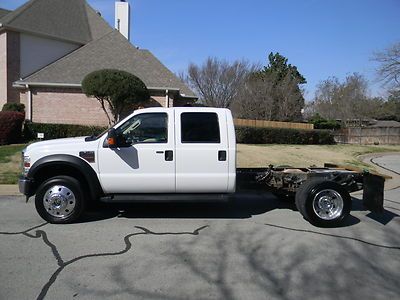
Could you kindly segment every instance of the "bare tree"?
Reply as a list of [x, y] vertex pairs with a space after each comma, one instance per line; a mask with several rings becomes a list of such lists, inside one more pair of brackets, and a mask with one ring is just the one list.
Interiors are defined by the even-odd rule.
[[301, 85], [306, 83], [306, 79], [301, 75], [296, 66], [289, 64], [287, 58], [279, 54], [271, 52], [268, 57], [269, 63], [261, 70], [252, 74], [247, 81], [235, 104], [234, 111], [239, 117], [255, 119], [282, 121], [298, 121], [302, 120], [302, 114], [301, 112], [304, 107], [304, 101], [303, 92]]
[[297, 81], [289, 73], [278, 80], [278, 74], [274, 73], [269, 73], [262, 76], [251, 76], [239, 93], [233, 107], [234, 114], [241, 118], [265, 120], [286, 121], [299, 121], [301, 118], [300, 111], [303, 106], [299, 101], [302, 91], [299, 89]]
[[320, 83], [317, 88], [314, 101], [308, 106], [307, 110], [318, 113], [323, 117], [327, 119], [340, 119], [344, 121], [352, 119], [360, 119], [372, 117], [376, 111], [376, 106], [378, 102], [368, 96], [368, 81], [360, 74], [355, 73], [348, 76], [342, 83], [335, 77], [330, 78]]
[[274, 96], [272, 91], [274, 89], [272, 81], [264, 81], [260, 78], [253, 78], [247, 81], [243, 86], [233, 106], [233, 111], [235, 115], [241, 118], [248, 119], [272, 120], [274, 111]]
[[238, 60], [231, 63], [227, 62], [227, 61], [209, 57], [203, 65], [199, 66], [193, 63], [188, 66], [188, 76], [180, 75], [198, 94], [200, 97], [200, 101], [207, 106], [227, 108], [231, 107], [243, 85], [246, 81], [249, 75], [257, 70], [258, 67], [244, 60]]
[[380, 64], [379, 68], [377, 69], [377, 73], [379, 78], [384, 84], [389, 85], [393, 88], [398, 89], [400, 88], [400, 42], [397, 42], [390, 47], [380, 52], [375, 53], [373, 59]]

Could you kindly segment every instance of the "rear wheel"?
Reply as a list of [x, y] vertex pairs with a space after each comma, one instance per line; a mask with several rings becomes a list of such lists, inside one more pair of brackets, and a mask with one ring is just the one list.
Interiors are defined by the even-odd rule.
[[83, 213], [85, 206], [84, 194], [79, 181], [74, 178], [67, 176], [57, 176], [49, 179], [41, 184], [36, 194], [35, 201], [35, 205], [38, 213], [43, 219], [51, 223], [60, 224], [71, 223], [77, 220]]
[[299, 211], [303, 216], [306, 219], [313, 225], [323, 227], [331, 227], [338, 226], [349, 216], [351, 208], [351, 198], [348, 192], [338, 183], [321, 179], [317, 179], [315, 180], [311, 180], [302, 184], [298, 190], [295, 198], [297, 207]]

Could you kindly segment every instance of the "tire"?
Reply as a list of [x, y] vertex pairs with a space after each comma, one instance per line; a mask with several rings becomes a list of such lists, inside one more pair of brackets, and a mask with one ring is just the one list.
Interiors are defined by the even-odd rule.
[[315, 179], [313, 180], [307, 181], [300, 186], [295, 197], [296, 207], [306, 220], [307, 220], [312, 224], [319, 227], [335, 227], [340, 226], [349, 215], [351, 210], [351, 198], [349, 193], [338, 183], [321, 179]]
[[85, 200], [84, 193], [78, 180], [72, 177], [66, 176], [58, 176], [49, 179], [42, 183], [38, 189], [35, 198], [35, 204], [37, 212], [42, 218], [50, 223], [57, 224], [63, 224], [72, 223], [79, 219], [84, 211], [85, 207]]

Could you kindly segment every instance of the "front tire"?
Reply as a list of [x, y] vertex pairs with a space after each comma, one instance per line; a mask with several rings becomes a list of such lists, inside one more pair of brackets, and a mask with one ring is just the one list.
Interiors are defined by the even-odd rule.
[[80, 218], [85, 208], [85, 197], [79, 181], [72, 177], [66, 176], [58, 176], [49, 179], [42, 183], [38, 189], [35, 198], [35, 205], [37, 211], [42, 218], [50, 223], [57, 224], [65, 224], [74, 222]]
[[316, 179], [314, 180], [307, 181], [300, 186], [296, 194], [295, 200], [297, 208], [304, 218], [314, 225], [320, 227], [335, 227], [340, 226], [349, 215], [351, 210], [351, 198], [349, 193], [338, 183], [321, 179]]

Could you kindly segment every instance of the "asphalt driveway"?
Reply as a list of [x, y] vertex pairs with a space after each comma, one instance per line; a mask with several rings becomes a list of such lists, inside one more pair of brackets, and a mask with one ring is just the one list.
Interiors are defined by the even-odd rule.
[[[45, 223], [37, 214], [32, 201], [25, 205], [24, 197], [0, 196], [0, 299], [208, 299], [361, 299], [388, 299], [400, 297], [400, 188], [385, 192], [385, 214], [375, 215], [364, 210], [360, 200], [354, 200], [352, 216], [343, 228], [325, 229], [316, 228], [306, 222], [290, 203], [280, 201], [270, 194], [240, 195], [233, 203], [221, 204], [163, 204], [116, 206], [103, 206], [100, 210], [89, 213], [83, 223], [68, 225], [53, 225]], [[398, 155], [393, 162], [386, 161], [380, 162], [390, 168], [400, 160]]]

